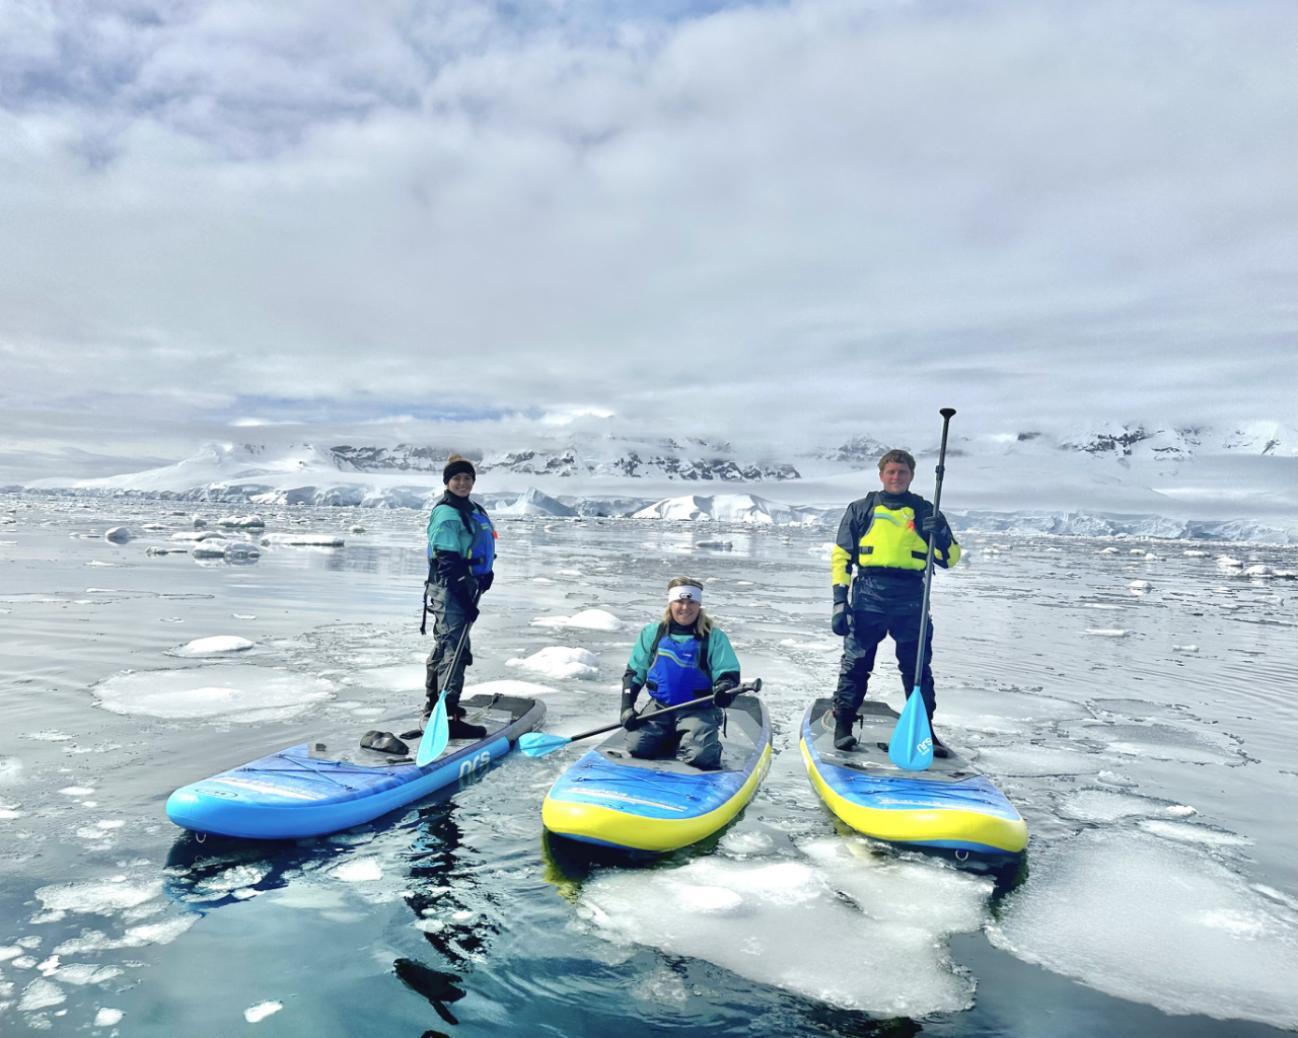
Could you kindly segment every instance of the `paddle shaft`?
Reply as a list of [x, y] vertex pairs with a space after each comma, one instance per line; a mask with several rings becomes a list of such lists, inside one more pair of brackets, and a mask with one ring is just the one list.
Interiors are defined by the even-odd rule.
[[[685, 709], [713, 702], [713, 695], [709, 695], [651, 712], [638, 715], [641, 720], [647, 720]], [[567, 742], [578, 741], [595, 735], [604, 734], [622, 728], [623, 724], [619, 722], [603, 726], [568, 737]], [[761, 678], [751, 682], [746, 682], [736, 687], [734, 691], [736, 695], [749, 691], [761, 691]]]
[[[923, 595], [913, 692], [922, 688], [922, 675], [929, 621], [929, 607], [932, 576], [934, 566], [936, 531], [927, 536], [927, 554], [923, 586]], [[933, 504], [933, 514], [935, 521], [939, 513], [941, 493], [945, 469], [944, 465], [947, 443], [949, 421], [956, 412], [954, 408], [941, 408], [940, 412], [943, 422], [938, 464], [936, 468], [936, 481]]]

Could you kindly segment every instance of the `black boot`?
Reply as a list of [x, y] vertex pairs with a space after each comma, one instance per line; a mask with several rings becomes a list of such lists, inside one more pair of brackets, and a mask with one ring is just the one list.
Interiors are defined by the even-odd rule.
[[448, 697], [447, 702], [448, 726], [450, 739], [477, 740], [484, 738], [488, 732], [484, 726], [467, 723], [464, 719], [467, 712], [458, 704], [458, 695], [453, 698]]
[[844, 751], [851, 751], [856, 745], [857, 741], [852, 732], [852, 727], [856, 719], [855, 711], [835, 711], [835, 725], [833, 738], [835, 748]]
[[953, 756], [952, 752], [938, 737], [934, 731], [930, 728], [931, 737], [933, 749], [933, 754], [935, 758], [949, 758]]

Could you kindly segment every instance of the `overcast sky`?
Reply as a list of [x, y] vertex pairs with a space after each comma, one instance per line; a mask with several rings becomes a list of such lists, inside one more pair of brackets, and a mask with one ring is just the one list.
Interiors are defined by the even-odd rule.
[[520, 2], [97, 0], [96, 4], [8, 0], [0, 19], [0, 454], [67, 450], [176, 459], [205, 439], [490, 443], [564, 432], [572, 415], [611, 429], [724, 436], [738, 443], [836, 443], [857, 432], [915, 440], [943, 404], [959, 407], [964, 432], [997, 432], [1143, 418], [1184, 424], [1296, 419], [1296, 9], [1292, 2], [926, 2], [747, 4]]

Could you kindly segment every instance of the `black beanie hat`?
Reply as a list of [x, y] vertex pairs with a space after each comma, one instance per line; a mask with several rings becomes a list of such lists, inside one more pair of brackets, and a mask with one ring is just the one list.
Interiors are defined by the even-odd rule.
[[476, 480], [476, 471], [472, 463], [458, 454], [452, 454], [443, 470], [443, 483], [448, 485], [452, 478], [459, 474], [468, 474]]

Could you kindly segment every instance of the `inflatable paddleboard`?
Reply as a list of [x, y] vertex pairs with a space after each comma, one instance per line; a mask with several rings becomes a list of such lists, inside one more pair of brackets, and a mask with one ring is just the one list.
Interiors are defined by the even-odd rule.
[[[504, 695], [476, 695], [460, 700], [468, 722], [485, 726], [488, 734], [481, 740], [453, 740], [441, 756], [422, 768], [413, 763], [418, 740], [409, 742], [409, 756], [399, 757], [360, 748], [358, 734], [303, 742], [176, 790], [165, 804], [168, 816], [175, 824], [195, 832], [258, 839], [285, 839], [323, 835], [361, 824], [408, 804], [450, 784], [473, 776], [510, 750], [520, 735], [539, 726], [546, 712], [543, 702]], [[413, 727], [409, 719], [377, 722], [399, 729]]]
[[830, 810], [848, 826], [870, 837], [902, 845], [953, 851], [959, 856], [1008, 857], [1023, 852], [1029, 838], [1024, 820], [1000, 790], [953, 750], [950, 758], [935, 758], [929, 770], [901, 771], [888, 757], [887, 744], [899, 715], [884, 703], [869, 700], [861, 706], [862, 727], [853, 729], [859, 743], [851, 752], [834, 748], [832, 700], [816, 699], [804, 714], [801, 729], [801, 750], [811, 783]]
[[770, 764], [772, 736], [766, 705], [752, 695], [742, 695], [727, 709], [721, 771], [702, 771], [675, 759], [645, 760], [631, 757], [627, 750], [624, 731], [619, 731], [574, 762], [556, 781], [543, 802], [542, 821], [548, 832], [575, 841], [626, 851], [664, 853], [698, 842], [730, 823], [753, 797]]

